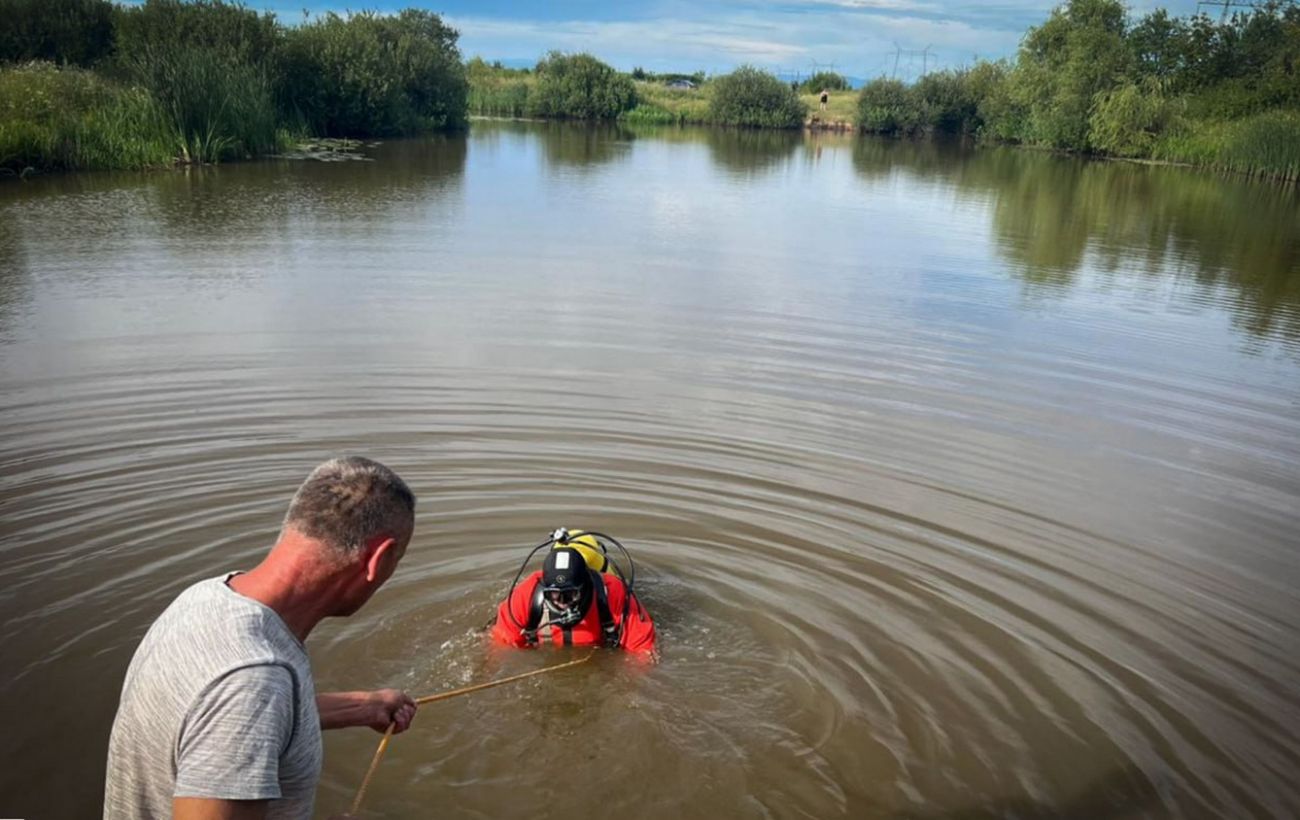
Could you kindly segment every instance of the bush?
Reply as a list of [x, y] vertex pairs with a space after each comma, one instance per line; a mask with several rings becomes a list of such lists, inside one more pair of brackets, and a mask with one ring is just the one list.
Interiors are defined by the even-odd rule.
[[553, 52], [536, 66], [537, 83], [530, 94], [529, 107], [531, 113], [537, 116], [552, 118], [568, 118], [590, 120], [613, 119], [637, 106], [637, 93], [632, 80], [589, 54], [584, 53], [569, 55]]
[[742, 126], [759, 126], [781, 128], [801, 127], [807, 114], [806, 108], [793, 89], [786, 83], [769, 73], [750, 66], [742, 67], [713, 81], [709, 113], [711, 120], [719, 124]]
[[910, 91], [918, 110], [916, 117], [922, 127], [946, 133], [974, 133], [979, 127], [978, 110], [979, 100], [967, 79], [971, 72], [967, 70], [935, 72], [922, 76]]
[[0, 62], [48, 61], [58, 63], [89, 66], [107, 56], [113, 48], [113, 5], [107, 0], [0, 0]]
[[409, 9], [394, 17], [366, 11], [344, 18], [332, 13], [287, 31], [279, 96], [281, 110], [299, 117], [309, 130], [322, 135], [398, 135], [433, 129], [461, 127], [466, 122], [468, 85], [456, 42], [458, 34], [435, 14]]
[[119, 62], [126, 70], [147, 72], [155, 57], [170, 56], [193, 49], [206, 50], [224, 61], [270, 68], [281, 43], [281, 29], [271, 13], [259, 14], [241, 5], [220, 0], [146, 0], [140, 6], [118, 8], [116, 20], [116, 37]]
[[857, 123], [861, 129], [870, 132], [889, 134], [906, 133], [914, 130], [917, 124], [916, 105], [908, 89], [901, 81], [882, 78], [866, 83], [859, 93], [857, 104]]
[[799, 90], [803, 93], [819, 93], [824, 89], [830, 91], [841, 91], [850, 89], [847, 79], [838, 73], [827, 71], [822, 71], [814, 74], [799, 85]]
[[1089, 121], [1089, 143], [1096, 149], [1112, 155], [1130, 157], [1145, 157], [1150, 155], [1152, 149], [1162, 134], [1178, 123], [1181, 105], [1164, 97], [1159, 81], [1151, 80], [1141, 84], [1129, 83], [1098, 94]]

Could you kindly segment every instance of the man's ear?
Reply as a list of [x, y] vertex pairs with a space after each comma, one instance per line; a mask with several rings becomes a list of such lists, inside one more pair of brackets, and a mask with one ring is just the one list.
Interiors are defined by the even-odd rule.
[[396, 549], [397, 543], [396, 539], [390, 536], [378, 536], [367, 546], [366, 571], [366, 581], [372, 583], [380, 576], [379, 569], [386, 558]]

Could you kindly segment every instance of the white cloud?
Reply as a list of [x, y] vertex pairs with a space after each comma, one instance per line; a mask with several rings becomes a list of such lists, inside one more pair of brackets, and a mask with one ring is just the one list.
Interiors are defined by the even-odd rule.
[[643, 62], [650, 64], [662, 58], [671, 58], [688, 66], [707, 65], [725, 69], [735, 64], [749, 62], [767, 65], [802, 59], [808, 50], [805, 45], [782, 38], [761, 36], [766, 32], [778, 33], [781, 28], [773, 23], [761, 24], [671, 20], [630, 21], [573, 21], [553, 22], [467, 17], [451, 17], [448, 21], [461, 32], [462, 51], [467, 54], [480, 53], [489, 58], [497, 56], [518, 57], [537, 56], [550, 49], [568, 51], [585, 50], [605, 59], [623, 63]]

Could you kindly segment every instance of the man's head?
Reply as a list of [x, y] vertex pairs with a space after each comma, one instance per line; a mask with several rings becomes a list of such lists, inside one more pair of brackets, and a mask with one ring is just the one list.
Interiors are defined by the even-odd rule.
[[548, 553], [543, 568], [540, 584], [543, 596], [543, 603], [548, 612], [550, 622], [571, 626], [581, 620], [591, 602], [593, 589], [591, 574], [580, 552], [570, 547], [556, 547]]
[[356, 611], [390, 576], [404, 553], [413, 531], [415, 497], [404, 481], [383, 464], [361, 457], [331, 459], [315, 468], [295, 494], [284, 521], [281, 539], [293, 533], [319, 543], [324, 553], [321, 558], [337, 566], [348, 583], [336, 614], [346, 615]]

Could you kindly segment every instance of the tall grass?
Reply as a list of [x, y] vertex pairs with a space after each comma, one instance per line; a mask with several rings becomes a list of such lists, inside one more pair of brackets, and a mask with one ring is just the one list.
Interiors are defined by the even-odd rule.
[[178, 136], [166, 113], [145, 89], [116, 84], [86, 70], [43, 63], [0, 68], [0, 167], [20, 172], [30, 168], [38, 170], [65, 170], [161, 167], [173, 163]]
[[663, 82], [637, 82], [639, 106], [625, 115], [628, 121], [649, 124], [685, 124], [710, 122], [710, 104], [712, 84], [706, 82], [698, 84], [696, 88], [668, 88]]
[[1280, 110], [1263, 113], [1237, 121], [1214, 123], [1194, 123], [1162, 139], [1152, 150], [1152, 155], [1159, 159], [1185, 162], [1248, 175], [1295, 182], [1300, 180], [1300, 112]]

